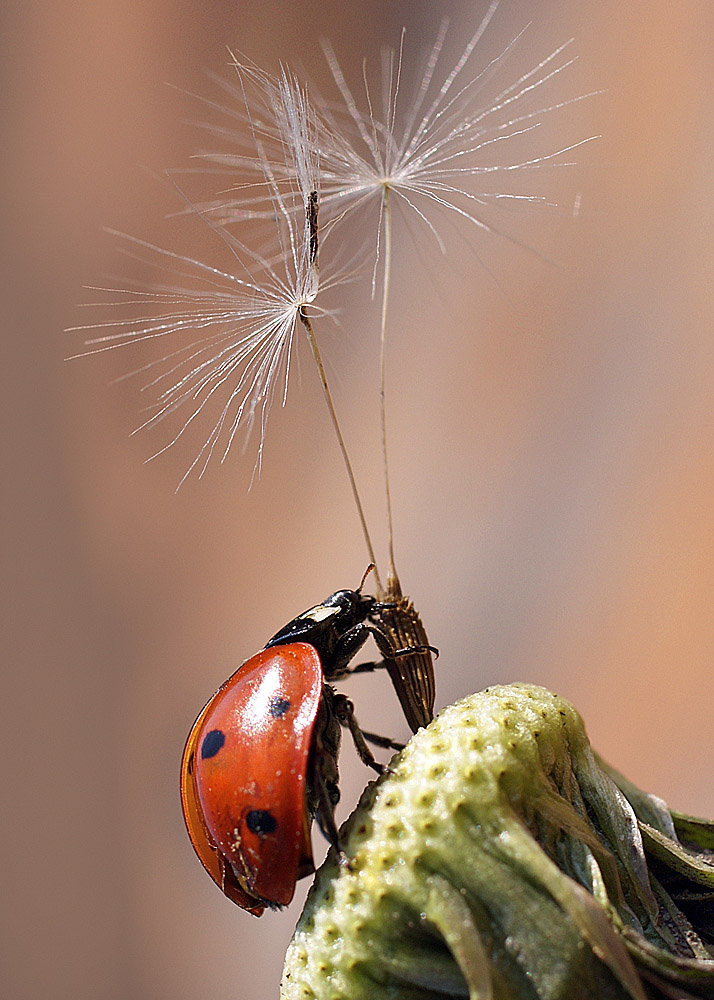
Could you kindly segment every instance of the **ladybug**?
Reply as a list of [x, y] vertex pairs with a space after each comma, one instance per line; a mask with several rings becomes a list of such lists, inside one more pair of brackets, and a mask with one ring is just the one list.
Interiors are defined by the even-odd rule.
[[[195, 721], [186, 743], [181, 766], [181, 793], [183, 813], [190, 840], [205, 869], [228, 898], [257, 917], [267, 908], [278, 909], [292, 901], [297, 880], [315, 871], [309, 830], [314, 817], [328, 841], [340, 851], [334, 811], [339, 798], [337, 761], [343, 725], [348, 729], [361, 760], [380, 774], [383, 770], [364, 741], [399, 750], [402, 745], [359, 729], [352, 702], [335, 690], [330, 682], [352, 673], [398, 664], [401, 659], [436, 650], [424, 644], [402, 647], [395, 644], [396, 632], [384, 624], [384, 616], [398, 606], [362, 594], [359, 590], [340, 590], [295, 618], [270, 639], [264, 649], [247, 660], [214, 694]], [[349, 664], [371, 633], [384, 659], [355, 666]]]

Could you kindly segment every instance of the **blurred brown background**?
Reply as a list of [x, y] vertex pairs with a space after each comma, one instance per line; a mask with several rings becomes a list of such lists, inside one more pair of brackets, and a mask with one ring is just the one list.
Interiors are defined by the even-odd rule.
[[[276, 997], [283, 953], [300, 907], [256, 921], [224, 900], [197, 865], [183, 830], [177, 794], [177, 764], [191, 720], [215, 686], [293, 615], [338, 587], [356, 586], [366, 561], [335, 448], [310, 446], [326, 435], [322, 405], [308, 365], [269, 430], [264, 477], [248, 494], [250, 461], [239, 456], [173, 492], [190, 456], [181, 453], [144, 465], [156, 442], [130, 432], [138, 422], [137, 385], [108, 383], [132, 364], [120, 355], [64, 363], [78, 345], [60, 331], [81, 320], [82, 284], [101, 284], [125, 267], [103, 225], [161, 242], [175, 200], [154, 174], [187, 161], [197, 135], [181, 123], [197, 110], [175, 87], [211, 95], [206, 69], [226, 74], [228, 43], [273, 71], [284, 58], [326, 80], [315, 36], [329, 36], [353, 80], [359, 78], [361, 54], [397, 40], [403, 23], [415, 51], [433, 39], [442, 12], [453, 16], [451, 45], [462, 43], [484, 4], [206, 0], [26, 0], [3, 6], [4, 330], [6, 597], [4, 703], [3, 994], [9, 998], [180, 1000], [209, 996], [253, 1000]], [[714, 339], [712, 327], [714, 8], [709, 0], [600, 0], [505, 0], [492, 28], [494, 47], [534, 18], [519, 58], [522, 70], [573, 34], [580, 60], [562, 96], [604, 86], [608, 93], [568, 113], [578, 134], [604, 133], [576, 173], [552, 177], [552, 197], [582, 203], [579, 217], [505, 214], [503, 227], [557, 262], [554, 267], [506, 242], [483, 245], [483, 255], [511, 301], [460, 252], [435, 263], [433, 288], [405, 253], [395, 273], [391, 425], [398, 556], [402, 576], [440, 649], [438, 705], [497, 681], [530, 680], [562, 692], [583, 712], [596, 747], [635, 781], [685, 811], [714, 815], [714, 503]], [[381, 523], [371, 341], [346, 344], [336, 335], [326, 348], [339, 378], [338, 398], [373, 521]], [[404, 736], [395, 699], [381, 678], [350, 686], [368, 727]], [[343, 816], [368, 777], [347, 748], [343, 756]]]

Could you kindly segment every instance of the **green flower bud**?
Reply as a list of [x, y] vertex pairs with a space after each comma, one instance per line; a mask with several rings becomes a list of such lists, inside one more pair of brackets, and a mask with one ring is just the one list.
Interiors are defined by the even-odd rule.
[[590, 747], [581, 718], [565, 700], [537, 686], [516, 684], [488, 689], [445, 709], [428, 727], [418, 732], [380, 780], [370, 785], [340, 835], [347, 861], [330, 854], [317, 876], [287, 954], [282, 987], [283, 1000], [373, 1000], [378, 997], [408, 1000], [466, 997], [476, 1000], [582, 1000], [714, 997], [714, 825], [671, 814], [660, 800], [641, 792], [597, 758]]

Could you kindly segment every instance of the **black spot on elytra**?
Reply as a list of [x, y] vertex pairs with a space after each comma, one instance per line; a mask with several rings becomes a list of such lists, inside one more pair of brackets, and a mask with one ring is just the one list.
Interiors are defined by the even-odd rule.
[[289, 700], [278, 695], [274, 695], [269, 702], [269, 709], [270, 715], [274, 718], [282, 718], [289, 709], [291, 704]]
[[278, 825], [277, 821], [271, 812], [267, 810], [251, 810], [246, 817], [246, 823], [250, 832], [260, 835], [264, 835], [274, 833]]
[[201, 746], [201, 755], [202, 759], [214, 757], [221, 749], [225, 742], [225, 735], [223, 731], [217, 729], [211, 731], [205, 736]]

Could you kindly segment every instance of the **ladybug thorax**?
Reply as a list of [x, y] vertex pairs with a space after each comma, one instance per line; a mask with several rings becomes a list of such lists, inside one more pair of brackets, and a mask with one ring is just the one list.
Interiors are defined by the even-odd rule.
[[342, 590], [334, 593], [319, 604], [305, 611], [290, 622], [270, 639], [265, 648], [296, 642], [307, 642], [316, 649], [323, 665], [332, 662], [336, 648], [344, 635], [369, 616], [374, 606], [374, 599], [351, 590]]

